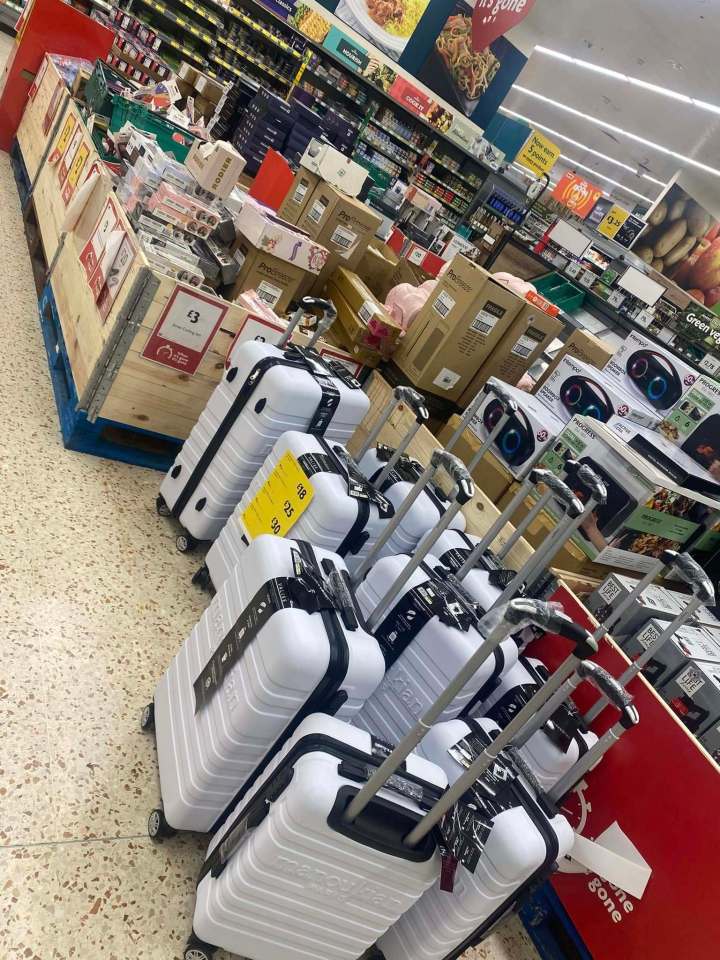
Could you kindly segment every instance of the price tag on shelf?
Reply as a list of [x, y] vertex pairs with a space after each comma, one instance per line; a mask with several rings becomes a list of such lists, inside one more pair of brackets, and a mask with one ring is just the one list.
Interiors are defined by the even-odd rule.
[[586, 289], [590, 289], [594, 284], [597, 278], [595, 274], [591, 271], [585, 270], [579, 280], [580, 285], [586, 288]]
[[263, 534], [286, 535], [304, 512], [313, 498], [314, 492], [312, 484], [295, 457], [288, 451], [282, 457], [266, 481], [242, 514], [242, 525], [250, 541]]
[[[175, 19], [175, 20], [178, 25], [183, 26], [183, 27], [187, 25], [187, 21], [183, 18], [177, 15], [176, 14]], [[196, 32], [194, 28], [190, 27], [190, 32]]]
[[720, 359], [708, 353], [700, 362], [699, 365], [703, 370], [714, 376], [720, 369]]
[[625, 295], [622, 291], [618, 290], [613, 290], [608, 299], [608, 304], [613, 307], [617, 308], [620, 307], [625, 300]]
[[577, 279], [583, 269], [580, 263], [572, 262], [567, 265], [566, 271], [567, 275], [574, 279]]

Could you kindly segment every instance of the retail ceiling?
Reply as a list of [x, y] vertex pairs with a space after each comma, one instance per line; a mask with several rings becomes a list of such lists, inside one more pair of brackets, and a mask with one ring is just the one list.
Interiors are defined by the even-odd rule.
[[[663, 188], [654, 180], [669, 181], [680, 168], [687, 171], [685, 186], [708, 204], [708, 196], [716, 197], [715, 206], [720, 208], [720, 87], [717, 70], [717, 52], [720, 33], [720, 0], [537, 0], [530, 14], [508, 37], [528, 55], [537, 45], [717, 106], [717, 114], [593, 70], [535, 51], [502, 106], [542, 130], [561, 147], [566, 159], [555, 170], [575, 169], [618, 197], [648, 205], [637, 194], [654, 201]], [[608, 128], [520, 90], [518, 86], [718, 170], [716, 175]], [[583, 145], [578, 146], [550, 133], [549, 129]], [[602, 179], [602, 175], [618, 182], [622, 188]], [[617, 163], [599, 157], [591, 151], [606, 155]]]

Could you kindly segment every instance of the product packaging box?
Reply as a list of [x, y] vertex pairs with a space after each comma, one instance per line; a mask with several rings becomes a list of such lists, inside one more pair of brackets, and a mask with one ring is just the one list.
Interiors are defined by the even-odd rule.
[[[524, 478], [546, 449], [564, 429], [564, 422], [555, 416], [536, 398], [506, 383], [505, 388], [518, 403], [518, 411], [512, 415], [495, 440], [494, 452], [516, 479]], [[489, 394], [468, 427], [480, 442], [484, 442], [503, 415], [501, 403], [493, 394]]]
[[[681, 603], [675, 593], [658, 584], [650, 584], [624, 616], [620, 626], [622, 636], [634, 635], [651, 620], [670, 622], [676, 618], [683, 610], [688, 598], [684, 598], [685, 603]], [[586, 607], [600, 623], [606, 623], [637, 585], [637, 579], [614, 572], [591, 594], [585, 602]]]
[[603, 369], [610, 358], [614, 355], [616, 348], [609, 342], [601, 339], [586, 330], [575, 330], [570, 335], [558, 352], [548, 367], [537, 381], [533, 392], [537, 393], [539, 389], [551, 375], [565, 356], [571, 356], [597, 369]]
[[353, 269], [361, 258], [369, 237], [373, 236], [382, 220], [380, 215], [356, 199], [347, 196], [339, 189], [324, 181], [315, 188], [298, 223], [299, 228], [330, 251], [332, 267], [341, 264]]
[[242, 259], [242, 264], [233, 288], [233, 300], [246, 290], [255, 290], [259, 298], [272, 309], [281, 313], [288, 309], [290, 302], [298, 296], [301, 287], [307, 276], [306, 271], [294, 264], [280, 259], [240, 238], [233, 249], [233, 253]]
[[361, 190], [368, 176], [367, 170], [331, 145], [312, 138], [300, 160], [300, 165], [331, 185], [336, 187], [349, 197], [357, 197]]
[[[709, 631], [699, 626], [684, 625], [655, 652], [643, 669], [643, 674], [656, 688], [664, 684], [693, 661], [699, 661], [713, 664], [720, 669], [720, 647]], [[633, 661], [656, 643], [668, 624], [662, 620], [652, 619], [636, 633], [626, 639], [622, 646], [627, 656]]]
[[362, 256], [355, 269], [357, 274], [367, 285], [372, 293], [383, 303], [393, 285], [392, 279], [399, 262], [399, 259], [387, 245], [380, 243], [371, 237], [368, 244], [363, 252]]
[[246, 162], [239, 152], [229, 143], [224, 141], [206, 142], [195, 140], [185, 160], [186, 167], [193, 175], [200, 186], [221, 199], [227, 198], [236, 186], [239, 177], [243, 172]]
[[366, 356], [366, 363], [374, 357], [375, 365], [382, 359], [386, 359], [393, 353], [402, 331], [401, 327], [394, 322], [388, 312], [356, 274], [343, 268], [338, 268], [331, 276], [326, 288], [326, 294], [335, 304], [338, 314], [337, 322], [342, 330], [337, 334], [346, 347], [353, 352], [362, 350]]
[[662, 414], [674, 408], [697, 379], [697, 373], [673, 353], [633, 330], [605, 366], [604, 371], [640, 400]]
[[248, 197], [234, 220], [238, 234], [253, 246], [312, 274], [319, 274], [329, 259], [328, 250], [301, 230], [275, 216], [271, 210]]
[[694, 734], [699, 734], [720, 721], [720, 666], [709, 662], [694, 661], [679, 672], [660, 688], [660, 694], [684, 725]]
[[467, 389], [484, 361], [524, 306], [524, 301], [502, 286], [494, 282], [488, 272], [459, 254], [452, 261], [416, 318], [395, 354], [394, 361], [417, 388], [457, 402]]
[[388, 291], [398, 285], [404, 283], [408, 283], [412, 285], [419, 285], [428, 280], [433, 279], [426, 271], [403, 258], [398, 256], [388, 247], [390, 253], [397, 257], [397, 262], [396, 267], [391, 276]]
[[544, 404], [557, 416], [567, 422], [577, 413], [607, 423], [612, 417], [627, 418], [650, 428], [658, 427], [661, 417], [631, 394], [616, 381], [602, 372], [574, 358], [565, 356], [557, 366], [554, 372], [534, 394]]
[[[646, 573], [665, 549], [681, 550], [703, 527], [708, 517], [716, 509], [716, 502], [703, 495], [677, 485], [633, 450], [604, 423], [577, 415], [563, 429], [541, 458], [540, 465], [562, 475], [565, 471], [565, 462], [570, 459], [589, 465], [605, 483], [608, 494], [606, 503], [597, 507], [573, 538], [573, 542], [594, 562]], [[577, 491], [586, 500], [587, 494]]]
[[714, 476], [720, 478], [720, 382], [702, 374], [685, 395], [666, 416], [660, 427], [661, 432], [691, 458]]
[[278, 217], [292, 224], [297, 224], [301, 217], [315, 189], [321, 181], [321, 177], [301, 166], [295, 175], [293, 182], [286, 196], [277, 213]]
[[563, 328], [563, 323], [555, 317], [546, 313], [531, 303], [525, 303], [514, 320], [490, 354], [459, 401], [461, 406], [466, 406], [479, 390], [490, 378], [494, 377], [515, 386], [524, 374]]
[[[472, 471], [472, 476], [477, 486], [493, 504], [497, 505], [512, 483], [514, 478], [504, 463], [497, 458], [492, 452], [487, 452], [482, 459]], [[467, 465], [477, 453], [481, 444], [476, 435], [470, 430], [466, 428], [451, 452]], [[438, 434], [439, 444], [446, 445], [455, 432], [461, 420], [460, 415], [453, 415]]]
[[716, 763], [720, 764], [720, 723], [716, 722], [711, 722], [711, 724], [700, 733], [698, 738], [700, 743]]

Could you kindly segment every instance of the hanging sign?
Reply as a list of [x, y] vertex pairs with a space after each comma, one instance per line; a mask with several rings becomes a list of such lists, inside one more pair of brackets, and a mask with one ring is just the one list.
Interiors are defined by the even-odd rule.
[[597, 231], [604, 236], [613, 240], [621, 228], [629, 217], [630, 213], [618, 205], [613, 205], [605, 215], [597, 227]]
[[593, 208], [598, 199], [603, 195], [602, 189], [573, 173], [566, 173], [557, 184], [552, 194], [553, 198], [557, 200], [582, 219], [586, 218]]
[[208, 297], [191, 288], [177, 285], [163, 311], [142, 352], [142, 357], [188, 374], [194, 374], [207, 351], [213, 338], [229, 308], [227, 304], [214, 297]]
[[472, 21], [472, 46], [475, 51], [482, 51], [495, 41], [521, 22], [530, 12], [534, 4], [534, 0], [477, 0], [474, 9]]
[[525, 167], [536, 174], [550, 173], [561, 154], [560, 148], [546, 137], [537, 131], [532, 132], [516, 157], [515, 162]]

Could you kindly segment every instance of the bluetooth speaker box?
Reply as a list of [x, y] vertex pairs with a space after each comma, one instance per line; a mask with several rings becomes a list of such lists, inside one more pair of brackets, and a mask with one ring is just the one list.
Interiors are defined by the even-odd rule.
[[594, 335], [588, 331], [581, 329], [572, 332], [556, 354], [548, 367], [536, 382], [533, 392], [537, 393], [540, 388], [552, 374], [564, 357], [569, 356], [581, 361], [596, 369], [603, 369], [606, 364], [616, 351], [615, 345]]
[[[643, 675], [656, 687], [661, 686], [693, 661], [711, 663], [720, 669], [720, 647], [711, 632], [700, 626], [684, 625], [655, 652], [643, 669]], [[647, 624], [633, 635], [627, 638], [622, 647], [629, 658], [634, 660], [655, 644], [668, 626], [667, 622], [652, 618]]]
[[[492, 453], [488, 451], [472, 472], [472, 476], [477, 486], [493, 504], [498, 505], [501, 499], [513, 482], [513, 476], [509, 471], [506, 465]], [[480, 441], [471, 429], [466, 429], [458, 440], [452, 451], [467, 466], [480, 448]], [[459, 424], [461, 419], [459, 415], [452, 415], [437, 436], [440, 443], [445, 446], [453, 435]]]
[[697, 379], [698, 374], [669, 350], [655, 343], [638, 332], [632, 331], [605, 367], [604, 371], [643, 403], [651, 407], [661, 415], [674, 408]]
[[712, 746], [713, 741], [707, 737], [703, 742], [702, 733], [717, 725], [720, 720], [720, 664], [697, 660], [686, 666], [660, 688], [660, 694], [677, 716], [691, 732], [701, 737], [701, 742], [712, 754], [717, 747]]
[[664, 436], [677, 446], [695, 462], [720, 480], [720, 383], [704, 375], [699, 377], [692, 387], [666, 416], [660, 427]]

